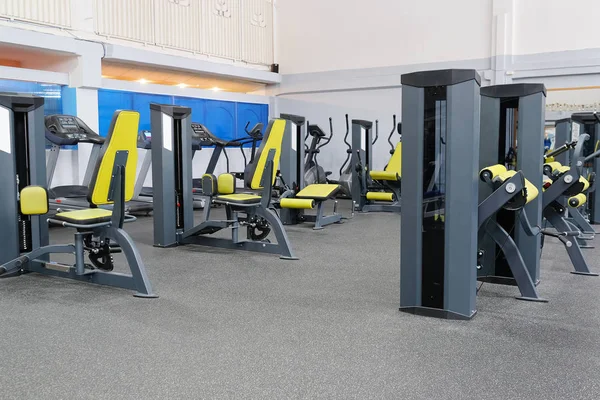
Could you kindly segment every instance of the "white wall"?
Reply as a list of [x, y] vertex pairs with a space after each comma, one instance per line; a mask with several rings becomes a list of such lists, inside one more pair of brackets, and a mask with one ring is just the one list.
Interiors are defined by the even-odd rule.
[[514, 54], [530, 54], [600, 47], [598, 39], [598, 18], [600, 14], [600, 3], [596, 0], [516, 0], [514, 22], [515, 26], [514, 39]]
[[287, 74], [400, 65], [453, 60], [485, 58], [490, 56], [491, 46], [491, 33], [490, 29], [492, 0], [454, 0], [450, 1], [430, 0], [409, 1], [389, 0], [278, 0], [276, 4], [276, 60], [280, 65], [280, 73]]

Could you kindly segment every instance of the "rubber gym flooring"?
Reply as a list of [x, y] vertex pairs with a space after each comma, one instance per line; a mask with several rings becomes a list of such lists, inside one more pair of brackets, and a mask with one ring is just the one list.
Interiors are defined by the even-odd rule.
[[[309, 225], [288, 227], [289, 236], [300, 261], [283, 261], [274, 256], [197, 247], [152, 248], [152, 218], [143, 218], [127, 226], [140, 249], [159, 299], [136, 299], [127, 291], [33, 275], [0, 280], [0, 399], [443, 399], [600, 399], [600, 341], [600, 277], [573, 276], [566, 253], [557, 241], [549, 241], [543, 251], [541, 293], [551, 301], [545, 305], [515, 300], [516, 288], [485, 284], [478, 295], [478, 315], [470, 322], [432, 319], [399, 313], [399, 215], [367, 214], [321, 231], [312, 231]], [[599, 271], [600, 248], [584, 251], [593, 270]], [[52, 228], [52, 242], [71, 241], [70, 231]]]

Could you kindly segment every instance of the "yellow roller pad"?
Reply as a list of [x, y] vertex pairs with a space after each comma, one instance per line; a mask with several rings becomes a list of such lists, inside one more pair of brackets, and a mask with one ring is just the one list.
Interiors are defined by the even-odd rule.
[[543, 157], [545, 158], [545, 162], [547, 163], [554, 162], [555, 158], [554, 160], [554, 157]]
[[554, 162], [546, 162], [544, 165], [544, 167], [550, 167], [552, 171], [553, 172], [559, 168], [563, 166], [562, 165], [560, 162], [552, 161]]
[[583, 187], [582, 192], [587, 191], [585, 190], [589, 189], [590, 185], [589, 181], [583, 177], [580, 177], [579, 180], [583, 185]]
[[280, 201], [280, 208], [299, 209], [312, 209], [315, 205], [315, 201], [311, 199], [286, 198], [282, 198]]
[[378, 201], [386, 201], [390, 202], [394, 201], [394, 197], [393, 193], [381, 192], [367, 192], [366, 196], [367, 200]]
[[[539, 195], [539, 191], [536, 186], [532, 184], [529, 180], [525, 179], [525, 187], [527, 194], [526, 203], [528, 203], [535, 199]], [[508, 170], [499, 174], [495, 179], [501, 182], [504, 182], [512, 177], [516, 175], [517, 171], [512, 170]]]
[[581, 193], [579, 195], [573, 196], [568, 199], [568, 203], [570, 207], [575, 208], [579, 207], [583, 205], [587, 202], [587, 198], [585, 194]]
[[568, 172], [570, 169], [570, 167], [566, 166], [562, 166], [560, 167], [559, 167], [554, 170], [553, 169], [553, 173], [560, 173], [560, 174]]
[[218, 193], [226, 195], [235, 193], [235, 176], [229, 173], [225, 173], [218, 176]]
[[220, 195], [215, 198], [215, 201], [228, 203], [235, 204], [252, 204], [259, 203], [261, 199], [261, 196], [250, 194], [240, 193], [238, 194]]
[[399, 174], [395, 172], [381, 171], [370, 171], [370, 175], [372, 179], [377, 180], [394, 181], [398, 181], [400, 178]]
[[486, 174], [490, 176], [490, 179], [493, 179], [500, 174], [507, 171], [506, 167], [505, 166], [500, 164], [495, 165], [484, 168], [480, 171], [480, 180], [485, 180], [483, 178]]
[[494, 180], [498, 181], [503, 182], [509, 179], [515, 175], [517, 171], [513, 170], [503, 170], [505, 171], [501, 172], [494, 176]]
[[56, 219], [75, 224], [91, 224], [105, 222], [109, 221], [112, 215], [112, 211], [110, 210], [99, 208], [94, 208], [92, 209], [86, 209], [71, 211], [63, 212], [56, 214], [54, 218]]
[[48, 198], [48, 194], [45, 188], [40, 186], [28, 186], [23, 188], [20, 194], [20, 205], [21, 213], [25, 215], [42, 215], [47, 213], [49, 209]]
[[525, 179], [525, 187], [527, 190], [527, 196], [526, 203], [528, 203], [535, 199], [539, 194], [539, 190], [529, 180]]
[[295, 198], [308, 199], [312, 199], [325, 200], [330, 197], [338, 191], [341, 185], [333, 184], [311, 184], [306, 187], [296, 194]]

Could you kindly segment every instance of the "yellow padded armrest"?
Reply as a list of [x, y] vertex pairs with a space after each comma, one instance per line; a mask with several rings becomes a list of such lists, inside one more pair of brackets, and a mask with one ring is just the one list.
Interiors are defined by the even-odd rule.
[[20, 205], [21, 213], [25, 215], [42, 215], [48, 213], [49, 208], [47, 191], [44, 187], [38, 186], [27, 186], [20, 191]]
[[312, 184], [307, 186], [295, 195], [296, 198], [308, 199], [325, 200], [332, 196], [340, 189], [340, 185], [334, 184]]
[[367, 200], [376, 201], [386, 201], [390, 202], [394, 201], [394, 197], [393, 193], [385, 192], [367, 192], [366, 196]]
[[280, 199], [280, 208], [297, 209], [312, 209], [315, 205], [315, 201], [312, 199], [285, 198], [284, 198]]
[[397, 181], [401, 178], [397, 172], [379, 171], [370, 171], [370, 177], [375, 180], [396, 181]]
[[481, 170], [479, 175], [481, 180], [485, 181], [486, 178], [491, 180], [492, 179], [496, 178], [499, 174], [506, 172], [507, 170], [505, 166], [500, 164], [496, 164], [496, 165], [489, 166]]
[[584, 193], [580, 193], [579, 195], [573, 196], [568, 199], [568, 203], [570, 207], [575, 208], [579, 207], [583, 205], [587, 202], [587, 197]]

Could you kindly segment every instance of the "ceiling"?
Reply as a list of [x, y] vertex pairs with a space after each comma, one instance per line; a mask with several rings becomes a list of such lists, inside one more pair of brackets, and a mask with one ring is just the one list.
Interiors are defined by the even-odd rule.
[[204, 89], [214, 89], [226, 91], [247, 93], [262, 89], [265, 85], [261, 83], [223, 78], [205, 74], [191, 73], [166, 69], [159, 69], [137, 64], [132, 64], [108, 62], [102, 62], [102, 74], [103, 78], [131, 81], [141, 81], [148, 83], [167, 85], [181, 85], [185, 87]]

